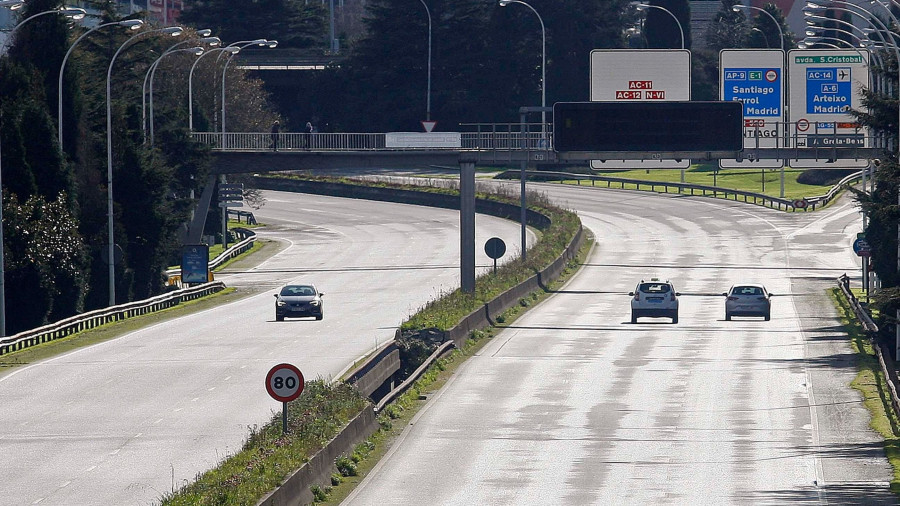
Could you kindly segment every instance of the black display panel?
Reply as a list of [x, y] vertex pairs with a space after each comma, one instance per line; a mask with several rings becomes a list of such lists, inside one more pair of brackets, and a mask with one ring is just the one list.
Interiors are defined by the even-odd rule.
[[743, 104], [735, 101], [721, 102], [571, 102], [553, 104], [553, 149], [558, 152], [664, 152], [687, 151], [695, 152], [714, 151], [741, 151], [743, 147]]

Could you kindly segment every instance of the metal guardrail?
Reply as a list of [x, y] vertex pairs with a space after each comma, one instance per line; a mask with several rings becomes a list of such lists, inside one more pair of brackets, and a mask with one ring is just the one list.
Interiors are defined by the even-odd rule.
[[[798, 199], [790, 200], [757, 193], [712, 186], [681, 183], [640, 180], [583, 174], [548, 171], [526, 171], [526, 176], [551, 177], [568, 180], [576, 180], [580, 186], [583, 180], [591, 181], [591, 186], [596, 186], [597, 181], [606, 182], [609, 189], [614, 182], [623, 189], [628, 185], [634, 185], [638, 191], [643, 187], [655, 192], [660, 187], [664, 193], [671, 193], [687, 193], [691, 195], [711, 196], [736, 201], [740, 199], [744, 202], [782, 210], [814, 210], [818, 206], [824, 206], [836, 197], [845, 187], [861, 177], [862, 171], [848, 175], [832, 187], [826, 194]], [[519, 170], [510, 170], [505, 173], [511, 176], [520, 174]], [[798, 206], [800, 200], [805, 203]]]
[[[0, 339], [0, 356], [32, 346], [68, 336], [106, 324], [172, 307], [186, 301], [205, 296], [225, 288], [223, 282], [210, 282], [204, 284], [171, 292], [144, 300], [105, 308], [70, 317], [48, 325], [25, 331], [9, 337]], [[256, 237], [255, 233], [247, 229], [237, 228], [232, 230], [245, 238], [224, 252], [208, 264], [211, 270], [252, 248]], [[180, 268], [165, 271], [170, 278], [180, 275]]]
[[[240, 255], [251, 249], [255, 243], [256, 235], [253, 231], [242, 228], [235, 228], [231, 230], [234, 234], [243, 238], [242, 240], [226, 250], [208, 263], [208, 267], [210, 271], [215, 269], [227, 262], [227, 261]], [[178, 268], [166, 270], [165, 272], [170, 281], [175, 278], [179, 277], [182, 269]]]
[[900, 413], [900, 396], [897, 385], [898, 381], [895, 362], [885, 350], [883, 346], [875, 337], [879, 330], [878, 326], [874, 322], [866, 309], [862, 307], [859, 301], [850, 290], [849, 285], [849, 279], [846, 274], [837, 279], [838, 284], [842, 292], [849, 302], [856, 316], [863, 328], [876, 353], [878, 360], [887, 383], [892, 405], [895, 413]]
[[185, 301], [196, 299], [224, 289], [225, 285], [221, 282], [212, 282], [197, 286], [171, 292], [148, 299], [96, 310], [80, 315], [73, 316], [48, 325], [25, 331], [6, 338], [0, 339], [0, 356], [39, 344], [70, 336], [77, 333], [107, 324], [150, 313], [175, 306]]

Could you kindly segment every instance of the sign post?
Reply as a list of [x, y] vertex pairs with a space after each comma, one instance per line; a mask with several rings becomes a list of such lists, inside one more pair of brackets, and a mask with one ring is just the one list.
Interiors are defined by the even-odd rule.
[[501, 239], [497, 237], [492, 237], [485, 243], [484, 250], [488, 257], [493, 259], [493, 273], [496, 274], [497, 266], [497, 259], [501, 258], [505, 254], [506, 248], [505, 242]]
[[283, 434], [288, 432], [287, 416], [288, 408], [287, 403], [297, 398], [302, 392], [305, 385], [305, 381], [303, 376], [299, 369], [290, 364], [282, 363], [271, 368], [266, 377], [266, 387], [267, 391], [272, 398], [283, 403]]

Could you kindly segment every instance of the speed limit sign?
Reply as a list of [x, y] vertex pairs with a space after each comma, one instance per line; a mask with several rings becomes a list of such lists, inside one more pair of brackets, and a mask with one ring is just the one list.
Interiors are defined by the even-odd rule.
[[290, 364], [283, 363], [273, 367], [268, 373], [266, 379], [266, 388], [270, 396], [274, 399], [285, 403], [296, 399], [302, 392], [304, 388], [304, 377], [298, 368]]

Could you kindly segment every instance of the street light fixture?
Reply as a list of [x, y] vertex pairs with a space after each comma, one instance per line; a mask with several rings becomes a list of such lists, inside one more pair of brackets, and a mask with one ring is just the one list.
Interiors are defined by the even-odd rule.
[[634, 7], [638, 12], [642, 12], [648, 9], [653, 8], [658, 9], [664, 11], [670, 15], [675, 21], [679, 29], [681, 40], [681, 49], [685, 49], [685, 40], [684, 31], [681, 23], [677, 16], [668, 9], [664, 7], [650, 4], [646, 4], [639, 1], [633, 1], [629, 4]]
[[[431, 121], [431, 74], [432, 66], [431, 62], [432, 58], [432, 19], [430, 10], [424, 0], [419, 0], [425, 8], [428, 19], [428, 53], [427, 82], [426, 105], [426, 121]], [[504, 5], [502, 1], [500, 5]]]
[[137, 38], [146, 35], [159, 33], [177, 36], [183, 34], [183, 28], [175, 26], [142, 32], [133, 36], [125, 41], [118, 49], [112, 58], [108, 68], [106, 84], [107, 134], [107, 150], [108, 154], [107, 179], [108, 245], [107, 244], [109, 288], [109, 306], [115, 305], [115, 249], [113, 215], [113, 183], [112, 179], [113, 169], [112, 146], [111, 84], [111, 74], [115, 61], [118, 56], [128, 44]]
[[194, 132], [193, 123], [193, 109], [192, 105], [193, 101], [192, 96], [192, 79], [195, 68], [201, 59], [207, 55], [216, 52], [225, 52], [231, 54], [231, 55], [236, 54], [240, 51], [240, 48], [236, 46], [229, 46], [212, 49], [199, 56], [192, 66], [189, 75], [188, 89], [189, 93], [188, 97], [189, 101], [189, 131]]
[[148, 72], [149, 80], [149, 119], [150, 141], [150, 147], [154, 146], [154, 119], [153, 96], [153, 83], [156, 71], [162, 58], [170, 54], [181, 52], [187, 52], [199, 57], [205, 52], [204, 47], [196, 47], [179, 49], [167, 51], [160, 56], [151, 66], [151, 68]]
[[[207, 36], [201, 38], [197, 41], [187, 40], [176, 43], [164, 51], [160, 57], [150, 67], [145, 77], [142, 89], [142, 129], [144, 136], [144, 143], [147, 144], [147, 97], [149, 94], [149, 117], [150, 145], [154, 145], [154, 119], [153, 96], [153, 83], [156, 69], [162, 57], [172, 52], [176, 52], [176, 48], [192, 42], [197, 42], [215, 47], [221, 44], [221, 39], [217, 37], [211, 37]], [[198, 34], [208, 34], [210, 29], [199, 30]], [[201, 46], [201, 53], [202, 54], [203, 49]]]
[[102, 28], [115, 25], [125, 27], [131, 30], [138, 30], [143, 24], [143, 20], [133, 19], [102, 24], [85, 32], [70, 46], [62, 62], [59, 74], [58, 89], [58, 140], [61, 152], [63, 147], [63, 103], [62, 99], [64, 70], [68, 59], [77, 44], [84, 38], [91, 33]]
[[546, 109], [546, 32], [543, 20], [539, 13], [529, 4], [521, 0], [499, 0], [499, 6], [504, 7], [513, 3], [521, 4], [529, 8], [537, 16], [540, 23], [542, 34], [542, 72], [541, 85], [542, 129], [542, 138], [546, 139], [546, 111], [543, 109]]
[[736, 4], [732, 6], [733, 12], [737, 12], [754, 10], [759, 11], [763, 13], [769, 17], [775, 25], [778, 30], [779, 34], [780, 48], [784, 51], [784, 36], [783, 31], [780, 24], [773, 15], [766, 10], [765, 9], [748, 5]]
[[[250, 46], [255, 45], [262, 47], [268, 43], [267, 39], [262, 39], [236, 41], [225, 47], [237, 47], [240, 49]], [[219, 98], [218, 93], [214, 91], [214, 131], [219, 131], [218, 120], [218, 116], [220, 112], [220, 108], [217, 102]], [[216, 66], [224, 54], [226, 53], [220, 53], [216, 59]], [[229, 54], [226, 58], [229, 58], [234, 55]]]
[[[223, 68], [222, 83], [221, 123], [222, 141], [223, 147], [225, 143], [225, 134], [226, 130], [225, 125], [225, 106], [226, 100], [225, 91], [225, 80], [227, 73], [227, 68], [234, 55], [229, 53]], [[262, 42], [256, 41], [252, 41], [238, 47], [242, 49], [248, 46], [255, 45], [262, 47], [274, 48], [278, 46], [278, 41], [262, 39]], [[220, 58], [223, 55], [219, 55]]]
[[760, 29], [756, 27], [752, 27], [750, 31], [754, 31], [759, 33], [764, 37], [765, 45], [766, 43], [766, 48], [769, 50], [770, 46], [767, 35]]
[[[0, 147], [0, 337], [6, 337], [5, 290], [5, 261], [3, 252], [4, 248], [4, 237], [2, 208], [3, 204], [2, 189], [2, 147]], [[29, 21], [43, 15], [54, 14], [60, 14], [71, 19], [79, 20], [83, 18], [86, 11], [80, 8], [60, 8], [35, 14], [19, 22], [9, 31], [10, 39], [15, 31]], [[13, 10], [21, 8], [24, 4], [24, 0], [0, 0], [0, 6]]]

